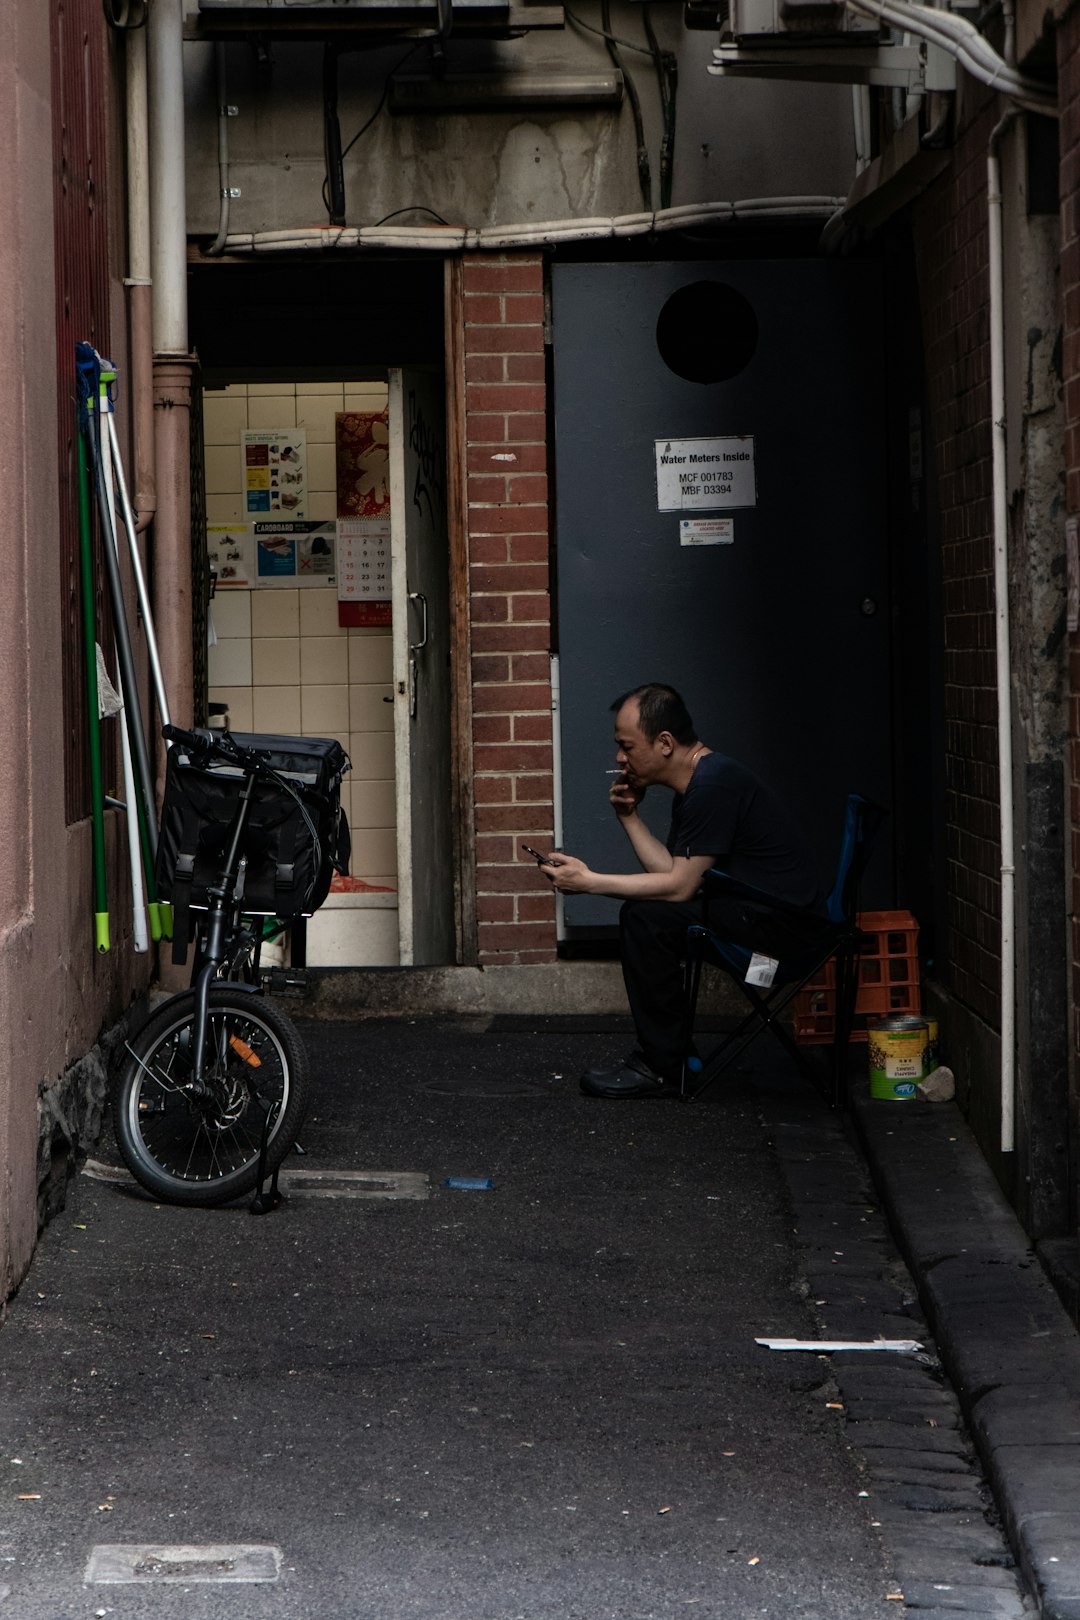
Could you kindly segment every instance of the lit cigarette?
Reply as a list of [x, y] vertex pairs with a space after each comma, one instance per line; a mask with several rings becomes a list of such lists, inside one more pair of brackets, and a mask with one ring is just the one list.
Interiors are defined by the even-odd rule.
[[615, 769], [609, 770], [604, 774], [613, 775], [623, 775], [624, 773], [622, 768]]

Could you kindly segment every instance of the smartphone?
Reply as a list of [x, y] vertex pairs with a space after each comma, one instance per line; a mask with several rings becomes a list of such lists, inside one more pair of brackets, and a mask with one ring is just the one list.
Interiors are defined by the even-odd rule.
[[545, 856], [527, 844], [523, 843], [521, 848], [536, 860], [538, 865], [542, 865], [554, 864]]

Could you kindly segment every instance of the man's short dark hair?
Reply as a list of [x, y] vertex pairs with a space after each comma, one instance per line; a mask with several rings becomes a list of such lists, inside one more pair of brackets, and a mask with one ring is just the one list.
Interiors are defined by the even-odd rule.
[[651, 743], [663, 731], [669, 732], [680, 745], [688, 746], [697, 740], [696, 730], [682, 697], [673, 687], [662, 683], [646, 683], [623, 694], [611, 704], [611, 711], [617, 714], [624, 704], [632, 699], [638, 702], [640, 729]]

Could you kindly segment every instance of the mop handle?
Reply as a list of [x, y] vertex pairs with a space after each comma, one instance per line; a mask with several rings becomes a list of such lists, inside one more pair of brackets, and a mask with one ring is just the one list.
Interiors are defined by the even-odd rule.
[[90, 507], [89, 502], [87, 454], [82, 423], [77, 426], [77, 491], [80, 546], [80, 579], [87, 705], [93, 872], [93, 891], [96, 949], [103, 953], [110, 949], [110, 929], [107, 891], [102, 760], [101, 755], [100, 724]]
[[[126, 533], [138, 598], [143, 619], [149, 658], [161, 723], [163, 727], [171, 722], [154, 623], [136, 532], [134, 516], [127, 489], [117, 437], [114, 413], [110, 399], [107, 421], [112, 453], [112, 469]], [[103, 372], [103, 379], [110, 378], [116, 374]]]
[[[142, 853], [132, 752], [123, 706], [120, 712], [123, 766], [127, 813], [129, 864], [132, 892], [133, 948], [137, 954], [145, 954], [149, 947], [142, 863]], [[117, 677], [118, 690], [123, 690], [118, 668]]]
[[157, 827], [154, 812], [155, 803], [154, 780], [150, 770], [122, 589], [119, 565], [120, 552], [112, 503], [110, 442], [107, 435], [100, 432], [100, 417], [108, 413], [107, 387], [103, 383], [99, 389], [98, 412], [99, 430], [95, 447], [99, 477], [98, 495], [105, 537], [104, 550], [113, 608], [114, 632], [122, 682], [121, 690], [128, 718], [137, 783], [141, 786], [147, 812], [146, 829], [149, 841], [151, 861], [156, 863], [157, 845]]

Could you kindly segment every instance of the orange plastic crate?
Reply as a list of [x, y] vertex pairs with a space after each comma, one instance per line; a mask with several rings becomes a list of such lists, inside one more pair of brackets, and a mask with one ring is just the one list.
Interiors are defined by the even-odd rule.
[[[863, 936], [858, 957], [858, 986], [853, 1021], [852, 1040], [866, 1041], [868, 1025], [883, 1017], [921, 1012], [921, 985], [917, 952], [918, 924], [910, 912], [867, 912], [858, 914], [858, 923]], [[825, 1044], [834, 1038], [836, 981], [834, 961], [828, 962], [817, 979], [806, 985], [794, 1000], [794, 1037], [802, 1044]]]

